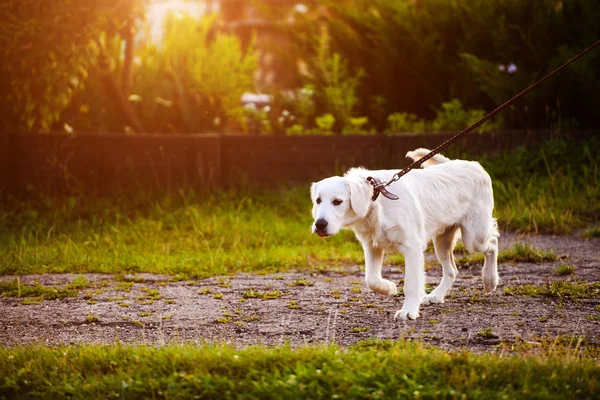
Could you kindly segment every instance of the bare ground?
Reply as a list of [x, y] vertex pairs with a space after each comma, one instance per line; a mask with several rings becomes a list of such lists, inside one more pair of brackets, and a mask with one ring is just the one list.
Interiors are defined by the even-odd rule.
[[[600, 346], [600, 295], [577, 300], [504, 294], [504, 287], [530, 283], [543, 285], [556, 280], [574, 280], [592, 282], [600, 281], [600, 239], [587, 241], [577, 236], [536, 236], [521, 238], [506, 233], [501, 239], [501, 248], [509, 247], [515, 240], [527, 241], [538, 247], [570, 256], [567, 260], [539, 265], [528, 263], [500, 263], [501, 284], [492, 295], [483, 295], [479, 266], [461, 269], [453, 290], [444, 304], [423, 306], [417, 321], [394, 321], [393, 316], [402, 303], [403, 297], [385, 297], [371, 292], [364, 283], [364, 275], [358, 266], [350, 266], [339, 272], [315, 273], [288, 273], [273, 275], [241, 275], [208, 279], [196, 282], [167, 282], [168, 276], [140, 274], [128, 293], [111, 275], [86, 274], [93, 287], [87, 297], [85, 289], [76, 297], [45, 301], [38, 305], [21, 305], [22, 299], [6, 297], [0, 299], [0, 344], [6, 346], [36, 343], [52, 344], [101, 343], [161, 344], [188, 342], [219, 342], [239, 345], [254, 344], [274, 345], [336, 342], [341, 345], [350, 345], [367, 338], [420, 340], [446, 348], [467, 348], [478, 351], [493, 350], [500, 341], [512, 341], [518, 338], [533, 342], [542, 337], [575, 336], [596, 347]], [[62, 285], [73, 280], [76, 275], [38, 275], [19, 277], [23, 283], [31, 283], [37, 280], [47, 286]], [[436, 285], [441, 277], [441, 267], [436, 263], [427, 270], [427, 284]], [[567, 277], [557, 276], [554, 271], [564, 261], [575, 266], [575, 275]], [[401, 268], [389, 266], [383, 270], [386, 277], [398, 282], [404, 277]], [[262, 293], [271, 291], [272, 300], [249, 296], [251, 289]], [[16, 277], [4, 276], [0, 280], [11, 280]], [[427, 261], [435, 261], [434, 256], [428, 254]], [[147, 289], [154, 289], [154, 300]], [[222, 293], [222, 298], [215, 298], [214, 293]]]

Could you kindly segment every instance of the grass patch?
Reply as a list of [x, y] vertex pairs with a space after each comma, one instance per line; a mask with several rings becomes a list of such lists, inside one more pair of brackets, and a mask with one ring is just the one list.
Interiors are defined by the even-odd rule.
[[[245, 190], [215, 191], [198, 194], [184, 191], [164, 197], [142, 194], [118, 198], [41, 198], [28, 202], [9, 200], [0, 205], [0, 274], [75, 273], [115, 273], [123, 291], [130, 291], [132, 283], [144, 280], [137, 273], [168, 274], [181, 281], [195, 280], [215, 276], [229, 276], [234, 273], [280, 273], [291, 270], [326, 270], [363, 262], [363, 251], [352, 232], [344, 230], [332, 237], [323, 239], [309, 233], [307, 228], [312, 222], [308, 185], [276, 190]], [[600, 212], [600, 141], [594, 139], [586, 142], [548, 142], [532, 150], [519, 150], [494, 158], [469, 157], [480, 160], [493, 179], [496, 208], [495, 212], [501, 228], [527, 232], [569, 233], [574, 229], [596, 226]], [[394, 264], [404, 263], [401, 256], [391, 255], [386, 262]], [[229, 283], [224, 281], [217, 284], [226, 287]]]
[[314, 285], [314, 281], [307, 279], [298, 279], [293, 282], [287, 285], [291, 287], [300, 286], [312, 286]]
[[[521, 262], [540, 263], [557, 261], [561, 258], [552, 250], [537, 249], [530, 244], [525, 242], [517, 242], [508, 249], [500, 251], [498, 254], [498, 262]], [[476, 253], [455, 259], [457, 267], [462, 268], [466, 268], [475, 265], [483, 264], [484, 260], [484, 255], [480, 253]]]
[[296, 300], [290, 300], [288, 304], [288, 308], [293, 309], [298, 309], [299, 307]]
[[596, 226], [591, 227], [584, 231], [582, 235], [583, 237], [587, 239], [598, 238], [600, 237], [600, 225], [596, 225]]
[[494, 333], [493, 334], [492, 328], [487, 328], [487, 329], [477, 332], [475, 336], [480, 339], [485, 339], [483, 340], [492, 339], [498, 339], [498, 335]]
[[576, 348], [562, 350], [556, 346], [551, 350], [541, 347], [536, 353], [513, 356], [464, 352], [449, 352], [433, 347], [405, 342], [366, 341], [347, 349], [334, 346], [303, 347], [295, 349], [286, 346], [273, 348], [257, 347], [238, 348], [219, 346], [97, 346], [0, 348], [0, 393], [10, 399], [72, 397], [85, 398], [235, 398], [241, 395], [246, 399], [279, 398], [414, 398], [417, 391], [421, 398], [519, 398], [532, 397], [556, 399], [565, 398], [595, 398], [600, 389], [598, 360]]
[[60, 299], [68, 297], [77, 297], [80, 290], [89, 286], [89, 281], [82, 277], [76, 278], [70, 283], [60, 288], [48, 287], [36, 281], [33, 285], [25, 285], [17, 278], [11, 281], [0, 282], [0, 296], [5, 297], [34, 297], [43, 300], [49, 300]]
[[585, 282], [558, 281], [550, 282], [548, 279], [544, 285], [535, 285], [529, 284], [518, 286], [506, 286], [504, 289], [504, 295], [521, 295], [537, 297], [564, 298], [577, 299], [588, 298], [592, 298], [600, 296], [600, 282], [589, 283]]
[[575, 268], [573, 265], [567, 264], [562, 264], [555, 269], [554, 273], [559, 276], [563, 276], [572, 275], [575, 273]]
[[276, 299], [280, 297], [288, 294], [289, 293], [284, 293], [279, 290], [269, 291], [260, 291], [252, 289], [250, 289], [242, 293], [243, 298], [261, 298], [264, 300], [269, 300]]
[[562, 234], [571, 232], [575, 229], [584, 228], [597, 221], [600, 209], [600, 140], [593, 138], [584, 142], [555, 140], [545, 142], [531, 149], [520, 148], [495, 158], [483, 157], [480, 161], [492, 178], [496, 208], [495, 212], [501, 228], [533, 233], [545, 232]]
[[355, 327], [350, 329], [350, 333], [360, 333], [367, 332], [371, 330], [371, 327], [369, 326], [365, 327]]

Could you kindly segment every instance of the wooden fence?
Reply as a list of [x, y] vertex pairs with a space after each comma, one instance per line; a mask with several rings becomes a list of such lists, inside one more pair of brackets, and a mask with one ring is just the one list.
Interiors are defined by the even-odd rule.
[[[21, 196], [36, 192], [52, 195], [71, 193], [107, 195], [138, 190], [155, 191], [170, 191], [182, 188], [200, 189], [213, 186], [228, 186], [243, 180], [254, 184], [267, 185], [304, 183], [342, 172], [349, 167], [360, 165], [369, 168], [400, 168], [408, 164], [404, 157], [407, 151], [420, 147], [433, 148], [453, 133], [380, 135], [374, 136], [314, 136], [298, 137], [205, 135], [201, 134], [177, 135], [141, 135], [133, 136], [98, 134], [85, 134], [71, 135], [54, 134], [28, 134], [0, 135], [0, 191]], [[510, 150], [522, 145], [533, 146], [556, 135], [548, 131], [510, 131], [480, 134], [470, 134], [452, 147], [453, 151], [462, 149], [472, 154], [487, 154]], [[598, 135], [599, 131], [570, 131], [560, 133], [564, 137], [576, 140]]]

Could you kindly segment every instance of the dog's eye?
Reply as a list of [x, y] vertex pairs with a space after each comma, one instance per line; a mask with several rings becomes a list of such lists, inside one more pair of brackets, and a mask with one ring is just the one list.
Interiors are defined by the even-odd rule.
[[321, 198], [317, 198], [316, 201], [317, 204], [320, 204], [321, 202]]
[[338, 199], [334, 199], [336, 200], [332, 200], [334, 201], [332, 202], [334, 206], [336, 206], [340, 205], [343, 201]]

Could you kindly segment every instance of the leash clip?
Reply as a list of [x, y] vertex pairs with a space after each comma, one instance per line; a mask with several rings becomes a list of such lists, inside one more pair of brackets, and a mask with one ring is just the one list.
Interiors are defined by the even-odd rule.
[[386, 188], [387, 185], [382, 182], [382, 181], [375, 177], [366, 177], [366, 181], [373, 186], [374, 192], [372, 197], [372, 201], [375, 201], [381, 193], [385, 197], [391, 200], [398, 200], [399, 198], [398, 196], [388, 191]]

